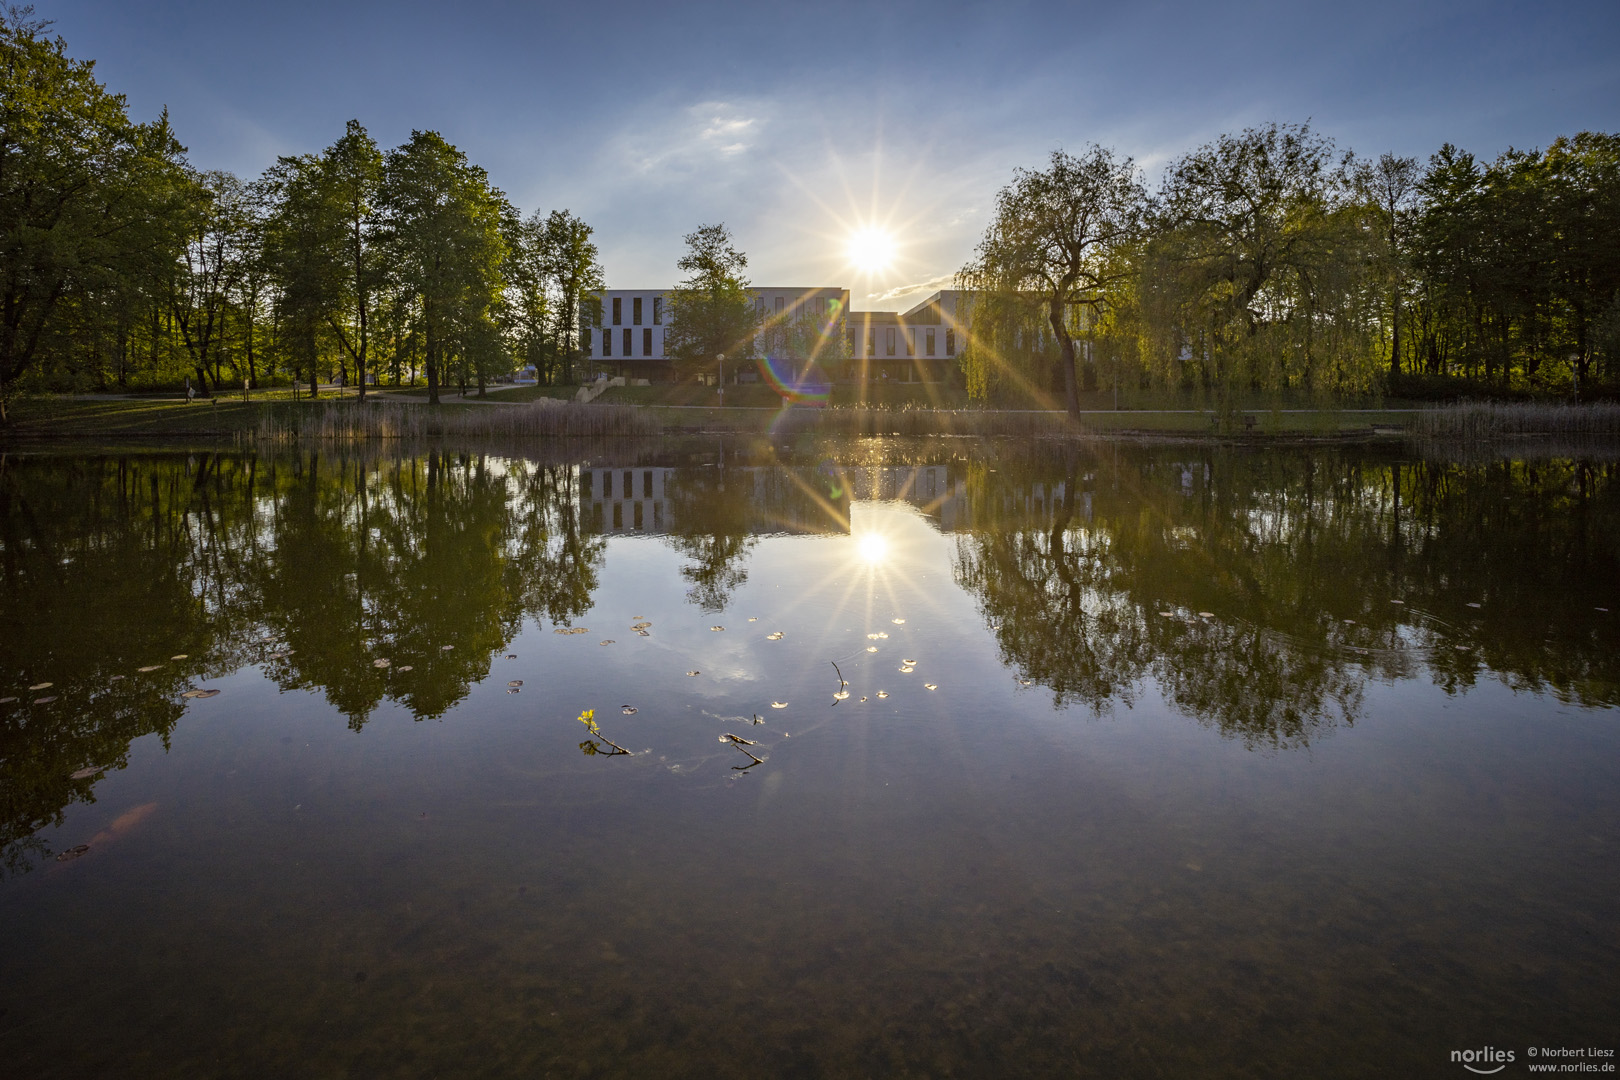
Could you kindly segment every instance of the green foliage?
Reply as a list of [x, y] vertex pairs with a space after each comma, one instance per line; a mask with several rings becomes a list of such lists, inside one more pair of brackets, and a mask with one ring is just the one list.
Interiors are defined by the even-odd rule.
[[748, 257], [734, 248], [730, 232], [723, 223], [703, 226], [684, 238], [688, 250], [676, 264], [687, 276], [667, 299], [669, 326], [665, 347], [679, 377], [690, 378], [715, 370], [717, 356], [723, 354], [729, 362], [750, 359], [755, 355], [755, 342], [761, 328], [761, 319], [744, 273]]

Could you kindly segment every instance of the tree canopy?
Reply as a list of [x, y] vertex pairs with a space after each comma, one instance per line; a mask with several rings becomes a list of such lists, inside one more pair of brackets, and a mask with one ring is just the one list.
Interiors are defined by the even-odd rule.
[[747, 256], [734, 247], [733, 237], [724, 223], [702, 226], [684, 238], [687, 249], [677, 262], [677, 268], [686, 274], [675, 291], [668, 296], [670, 326], [664, 347], [679, 377], [689, 378], [713, 370], [718, 354], [734, 360], [752, 359], [761, 322], [746, 276]]

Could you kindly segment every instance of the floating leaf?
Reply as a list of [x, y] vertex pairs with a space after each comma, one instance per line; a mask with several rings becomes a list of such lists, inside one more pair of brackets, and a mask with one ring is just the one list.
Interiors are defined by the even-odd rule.
[[446, 644], [448, 645], [441, 646], [439, 651], [451, 651], [456, 647], [452, 644]]
[[895, 618], [891, 620], [893, 624], [899, 625], [903, 624], [907, 621], [902, 618]]
[[911, 666], [915, 666], [918, 662], [913, 659], [902, 659], [901, 663], [905, 665]]
[[145, 673], [156, 671], [164, 665], [158, 664], [155, 665], [149, 665], [138, 668], [138, 672]]
[[126, 678], [124, 675], [116, 674], [109, 677], [109, 681], [120, 681]]
[[521, 692], [521, 689], [517, 687], [510, 687], [506, 689], [506, 693], [511, 694], [517, 694]]
[[394, 669], [398, 673], [405, 673], [414, 670], [413, 665], [401, 665]]
[[879, 651], [877, 646], [868, 646], [865, 651], [869, 653], [875, 653]]
[[188, 654], [177, 654], [171, 657], [171, 661], [178, 661], [188, 659]]
[[219, 695], [221, 691], [217, 689], [194, 689], [184, 692], [181, 696], [188, 699], [202, 699], [211, 698]]
[[630, 627], [634, 630], [645, 630], [649, 628], [653, 625], [650, 621], [640, 621], [635, 623]]
[[[1465, 606], [1476, 609], [1480, 609], [1482, 605], [1478, 602], [1468, 602]], [[1605, 609], [1598, 609], [1601, 610], [1607, 610]]]
[[79, 844], [60, 853], [56, 857], [56, 861], [60, 861], [65, 862], [79, 857], [88, 852], [89, 848], [89, 844]]
[[1594, 610], [1604, 613], [1608, 613], [1610, 608], [1601, 606], [1596, 606]]
[[37, 691], [50, 688], [55, 684], [51, 682], [42, 682], [28, 687], [28, 691]]
[[57, 700], [57, 696], [45, 696], [34, 699], [33, 704], [38, 705], [51, 703]]
[[604, 639], [598, 643], [602, 646], [608, 646], [616, 643], [614, 639]]
[[650, 637], [650, 632], [646, 630], [638, 630], [634, 632], [639, 636], [646, 638], [646, 637]]
[[109, 766], [104, 765], [100, 766], [90, 766], [77, 770], [70, 775], [70, 779], [79, 780], [87, 778], [98, 774], [106, 770]]
[[507, 684], [510, 687], [521, 687], [525, 683], [520, 679], [509, 680]]
[[1393, 599], [1388, 602], [1397, 605], [1404, 605], [1406, 601], [1398, 599]]
[[635, 715], [638, 711], [636, 707], [629, 705], [623, 705], [621, 708], [622, 713], [627, 716], [631, 715]]
[[391, 662], [388, 658], [380, 658], [373, 661], [373, 666], [379, 669], [388, 668]]
[[847, 700], [850, 696], [850, 692], [843, 690], [835, 693], [834, 696], [835, 700]]
[[1453, 647], [1457, 650], [1461, 651], [1465, 651], [1470, 650], [1471, 646], [1464, 644], [1458, 644]]
[[864, 695], [858, 700], [862, 703], [868, 702], [868, 697]]
[[1214, 617], [1214, 613], [1206, 611], [1201, 611], [1197, 614], [1202, 618], [1209, 619]]
[[879, 640], [886, 639], [890, 636], [885, 632], [877, 632], [875, 633], [869, 633], [866, 635], [869, 640]]
[[1173, 611], [1165, 610], [1161, 610], [1158, 614], [1163, 617], [1174, 617], [1175, 613]]
[[898, 671], [902, 673], [914, 673], [915, 667], [911, 665], [898, 667]]
[[692, 670], [685, 673], [689, 677], [695, 677], [699, 675], [700, 671], [696, 670]]
[[7, 697], [0, 698], [0, 704], [8, 704], [16, 702], [19, 699], [15, 696], [9, 696]]
[[932, 691], [938, 689], [937, 684], [929, 683], [925, 683], [925, 689]]
[[518, 658], [516, 654], [507, 654], [506, 657], [507, 660], [515, 660]]
[[774, 641], [781, 640], [784, 636], [783, 632], [779, 631], [767, 635], [767, 640]]
[[879, 690], [876, 695], [880, 699], [886, 699], [889, 695], [887, 691]]
[[725, 627], [721, 625], [715, 625], [708, 628], [714, 632], [723, 632], [725, 629]]
[[756, 622], [758, 621], [757, 617], [751, 617], [746, 621], [751, 622]]
[[1027, 688], [1033, 685], [1033, 680], [1027, 679], [1019, 679], [1019, 684], [1023, 687]]
[[783, 702], [773, 701], [770, 707], [777, 709], [782, 709], [788, 707], [788, 702]]

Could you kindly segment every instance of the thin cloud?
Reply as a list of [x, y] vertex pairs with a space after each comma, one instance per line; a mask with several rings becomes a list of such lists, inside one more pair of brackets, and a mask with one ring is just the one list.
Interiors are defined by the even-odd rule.
[[884, 292], [868, 294], [866, 298], [870, 300], [885, 301], [924, 291], [933, 291], [945, 288], [955, 281], [955, 273], [942, 275], [920, 282], [898, 286]]

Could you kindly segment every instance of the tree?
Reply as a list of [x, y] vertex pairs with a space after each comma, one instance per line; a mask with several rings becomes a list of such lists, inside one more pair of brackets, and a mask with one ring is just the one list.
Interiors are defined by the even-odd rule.
[[599, 260], [597, 246], [590, 240], [593, 228], [567, 210], [552, 211], [539, 228], [538, 243], [542, 255], [540, 265], [555, 291], [554, 318], [552, 334], [558, 348], [561, 361], [561, 381], [565, 384], [573, 382], [573, 364], [582, 351], [580, 340], [582, 316], [590, 298], [600, 293], [605, 286], [605, 275]]
[[143, 280], [161, 280], [182, 246], [175, 224], [190, 184], [182, 168], [183, 150], [170, 129], [166, 113], [150, 125], [129, 120], [124, 97], [108, 93], [93, 77], [93, 64], [68, 57], [64, 40], [45, 36], [49, 23], [34, 20], [31, 7], [0, 7], [0, 423], [5, 419], [7, 402], [20, 390], [19, 380], [40, 358], [45, 344], [75, 300], [91, 302], [99, 295], [123, 295]]
[[376, 199], [382, 175], [383, 158], [375, 142], [357, 120], [349, 120], [345, 134], [323, 154], [321, 178], [326, 188], [326, 207], [341, 226], [344, 271], [338, 293], [344, 311], [354, 313], [349, 329], [329, 309], [327, 319], [341, 344], [355, 364], [359, 397], [364, 398], [369, 344], [370, 302], [379, 274], [373, 235], [376, 225]]
[[1391, 343], [1389, 369], [1390, 377], [1398, 377], [1402, 371], [1401, 344], [1401, 312], [1408, 268], [1408, 245], [1411, 216], [1415, 208], [1421, 174], [1416, 159], [1385, 153], [1374, 163], [1364, 163], [1354, 171], [1356, 186], [1367, 203], [1375, 208], [1382, 221], [1383, 256], [1381, 261], [1389, 296], [1389, 311]]
[[993, 217], [971, 260], [958, 275], [959, 286], [970, 294], [967, 323], [974, 353], [980, 363], [1000, 363], [994, 331], [1021, 313], [1041, 312], [1058, 347], [1067, 411], [1076, 418], [1080, 412], [1073, 332], [1079, 324], [1081, 310], [1094, 314], [1105, 302], [1108, 291], [1125, 277], [1111, 256], [1115, 249], [1132, 241], [1138, 232], [1146, 194], [1132, 159], [1115, 157], [1111, 149], [1093, 145], [1077, 157], [1055, 149], [1046, 171], [1016, 170], [1014, 181], [998, 193]]
[[323, 162], [314, 155], [281, 158], [266, 173], [263, 181], [274, 205], [265, 226], [264, 257], [276, 290], [275, 310], [279, 328], [278, 343], [295, 384], [306, 375], [312, 397], [317, 393], [322, 338], [336, 315], [336, 290], [342, 274], [342, 237], [327, 201], [327, 189], [322, 177]]
[[436, 403], [445, 364], [459, 342], [469, 340], [474, 325], [486, 323], [503, 287], [500, 270], [507, 253], [500, 225], [507, 205], [503, 195], [489, 185], [485, 170], [468, 163], [466, 156], [434, 132], [415, 131], [408, 142], [387, 154], [379, 197], [383, 220], [380, 240], [387, 253], [396, 285], [414, 297], [419, 305], [424, 357], [430, 402]]
[[668, 298], [670, 326], [664, 349], [674, 364], [678, 377], [688, 378], [709, 372], [719, 354], [740, 360], [752, 357], [761, 322], [747, 279], [743, 275], [748, 257], [735, 249], [729, 229], [722, 223], [704, 226], [683, 238], [688, 250], [677, 262], [677, 268], [688, 275]]

